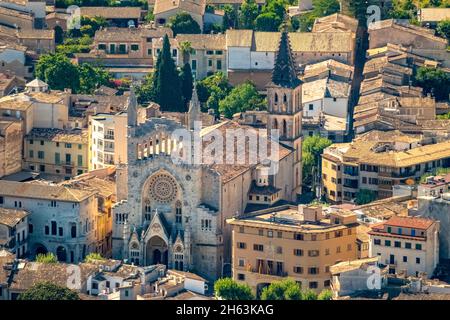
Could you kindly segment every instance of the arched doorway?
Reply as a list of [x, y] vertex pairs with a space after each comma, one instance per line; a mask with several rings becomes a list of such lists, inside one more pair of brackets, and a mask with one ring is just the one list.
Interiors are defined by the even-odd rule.
[[168, 248], [167, 244], [161, 237], [157, 236], [153, 236], [147, 243], [146, 250], [146, 261], [147, 265], [162, 264], [168, 265]]
[[47, 248], [44, 245], [40, 244], [36, 244], [35, 247], [34, 251], [34, 255], [37, 256], [39, 254], [47, 254], [48, 252]]
[[56, 255], [59, 262], [66, 262], [67, 260], [67, 253], [66, 249], [63, 246], [59, 246], [56, 251]]

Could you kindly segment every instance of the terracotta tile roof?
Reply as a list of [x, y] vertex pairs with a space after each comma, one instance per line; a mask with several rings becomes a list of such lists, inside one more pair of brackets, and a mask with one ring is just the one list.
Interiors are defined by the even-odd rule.
[[176, 38], [179, 44], [186, 42], [190, 42], [193, 49], [200, 50], [226, 50], [226, 36], [223, 34], [179, 34]]
[[22, 210], [10, 209], [4, 208], [0, 208], [0, 224], [7, 225], [5, 226], [13, 227], [18, 224], [21, 220], [22, 219], [29, 215], [29, 212]]
[[105, 28], [98, 30], [95, 34], [95, 42], [110, 41], [118, 41], [133, 42], [131, 41], [140, 42], [144, 38], [162, 38], [166, 33], [169, 37], [173, 37], [173, 33], [170, 28], [162, 27], [154, 29], [150, 28], [117, 28], [113, 27], [111, 28]]
[[108, 19], [139, 19], [141, 16], [141, 7], [81, 7], [81, 16], [93, 17], [97, 16], [102, 17]]
[[416, 229], [421, 229], [425, 230], [432, 226], [435, 222], [435, 220], [416, 217], [407, 217], [393, 216], [393, 217], [388, 220], [389, 221], [384, 222], [384, 225], [392, 226], [397, 227], [411, 228]]
[[155, 0], [154, 10], [153, 12], [155, 15], [158, 14], [176, 9], [179, 9], [187, 12], [196, 14], [200, 15], [204, 15], [206, 6], [206, 0]]
[[[443, 38], [438, 37], [434, 35], [434, 30], [417, 26], [402, 22], [398, 20], [392, 19], [382, 20], [374, 22], [369, 25], [368, 29], [369, 35], [371, 31], [386, 29], [392, 28], [400, 30], [404, 32], [413, 33], [417, 35], [425, 37], [433, 41], [440, 42], [445, 45], [447, 44], [447, 40]], [[385, 31], [388, 32], [390, 31]]]
[[23, 39], [38, 39], [53, 40], [55, 37], [55, 32], [54, 30], [50, 30], [30, 29], [20, 29], [18, 33], [18, 38]]
[[[209, 164], [208, 167], [217, 172], [222, 176], [222, 181], [226, 182], [240, 175], [244, 172], [249, 170], [258, 164], [250, 163], [250, 156], [254, 154], [253, 152], [258, 152], [252, 148], [249, 149], [249, 142], [247, 142], [245, 147], [246, 149], [245, 154], [246, 156], [243, 164], [226, 164], [226, 150], [223, 151], [223, 162], [220, 164], [215, 163], [213, 164]], [[203, 145], [204, 149], [211, 143], [206, 136], [216, 129], [221, 132], [222, 137], [226, 137], [227, 130], [248, 129], [252, 131], [256, 129], [250, 126], [240, 124], [236, 121], [227, 121], [202, 129], [200, 135], [206, 138]], [[278, 156], [280, 160], [292, 153], [293, 151], [279, 144]], [[268, 141], [262, 138], [260, 139], [265, 141], [267, 145], [267, 152], [270, 153], [272, 141]], [[208, 156], [211, 156], [205, 150], [204, 155], [204, 162], [207, 163]], [[236, 153], [238, 148], [235, 144], [234, 151]], [[224, 140], [224, 146], [225, 144], [225, 138]]]
[[[293, 53], [302, 52], [352, 52], [354, 44], [354, 35], [350, 32], [327, 32], [321, 33], [303, 32], [288, 33]], [[281, 34], [278, 32], [254, 32], [251, 30], [228, 30], [226, 34], [228, 47], [250, 47], [254, 51], [258, 51], [277, 52]]]
[[30, 13], [25, 12], [7, 8], [5, 7], [0, 7], [0, 14], [9, 16], [21, 19], [25, 19], [30, 20], [31, 23], [33, 20], [33, 15]]
[[313, 26], [312, 32], [320, 32], [339, 29], [348, 30], [356, 33], [358, 25], [358, 20], [354, 18], [338, 13], [336, 13], [331, 15], [319, 18], [316, 19]]
[[48, 200], [55, 200], [73, 202], [80, 202], [95, 194], [95, 192], [91, 191], [74, 189], [60, 186], [32, 183], [26, 183], [10, 181], [0, 180], [0, 194], [4, 196], [30, 198]]
[[33, 128], [26, 137], [26, 139], [39, 139], [56, 142], [62, 142], [78, 144], [88, 144], [88, 134], [86, 130], [75, 129], [73, 130], [67, 130], [48, 128], [50, 129], [44, 128]]
[[[10, 290], [19, 291], [23, 291], [28, 289], [34, 285], [40, 282], [48, 281], [61, 286], [67, 287], [68, 278], [71, 274], [67, 272], [67, 268], [72, 265], [63, 263], [49, 263], [27, 262], [23, 262], [25, 265], [16, 272], [10, 287]], [[97, 266], [89, 264], [81, 264], [79, 265], [81, 272], [81, 282], [82, 286], [86, 284], [87, 278], [98, 270]]]

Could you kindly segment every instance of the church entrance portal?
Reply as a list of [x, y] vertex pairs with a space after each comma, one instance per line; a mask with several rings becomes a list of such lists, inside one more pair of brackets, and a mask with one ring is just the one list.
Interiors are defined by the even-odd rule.
[[168, 247], [166, 242], [162, 238], [158, 236], [154, 236], [148, 241], [146, 249], [146, 259], [147, 265], [162, 264], [168, 265]]

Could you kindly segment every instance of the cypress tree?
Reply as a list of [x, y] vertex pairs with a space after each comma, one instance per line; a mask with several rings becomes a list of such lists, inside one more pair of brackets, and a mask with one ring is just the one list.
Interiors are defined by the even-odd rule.
[[181, 112], [184, 110], [182, 96], [180, 78], [174, 61], [171, 54], [169, 39], [166, 34], [163, 41], [163, 47], [158, 57], [157, 61], [154, 81], [155, 99], [160, 106], [162, 111]]
[[183, 66], [180, 76], [181, 80], [181, 85], [184, 104], [184, 107], [187, 111], [187, 108], [188, 104], [192, 97], [193, 85], [193, 79], [190, 65], [191, 64], [187, 63]]

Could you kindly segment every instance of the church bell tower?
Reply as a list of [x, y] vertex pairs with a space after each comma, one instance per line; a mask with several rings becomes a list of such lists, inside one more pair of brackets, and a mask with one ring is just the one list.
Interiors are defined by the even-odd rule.
[[267, 86], [268, 114], [267, 127], [269, 136], [272, 129], [278, 129], [280, 143], [288, 148], [292, 149], [294, 153], [293, 176], [293, 199], [296, 195], [301, 193], [302, 169], [301, 161], [302, 157], [302, 83], [297, 76], [292, 52], [289, 39], [288, 32], [282, 30], [278, 51], [276, 55], [271, 81]]

